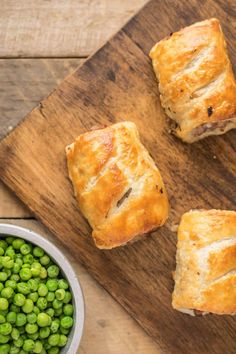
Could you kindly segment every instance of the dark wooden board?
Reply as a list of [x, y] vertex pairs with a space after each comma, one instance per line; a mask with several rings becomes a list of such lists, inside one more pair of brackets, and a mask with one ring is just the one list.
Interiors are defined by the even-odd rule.
[[[209, 138], [201, 142], [190, 145], [185, 144], [168, 134], [168, 127], [160, 105], [156, 80], [147, 54], [154, 43], [169, 33], [195, 21], [215, 16], [220, 19], [229, 45], [230, 58], [236, 66], [236, 26], [234, 18], [236, 9], [234, 1], [191, 0], [186, 2], [181, 0], [169, 1], [157, 0], [151, 2], [114, 37], [81, 67], [67, 79], [35, 109], [25, 119], [0, 145], [0, 177], [30, 208], [35, 214], [70, 250], [76, 257], [117, 301], [121, 303], [149, 334], [155, 338], [164, 353], [178, 354], [223, 353], [232, 354], [236, 352], [236, 318], [227, 316], [208, 316], [201, 318], [193, 318], [175, 311], [171, 307], [171, 294], [173, 287], [171, 272], [175, 267], [175, 255], [176, 235], [171, 231], [171, 227], [178, 222], [182, 213], [192, 208], [224, 208], [235, 209], [236, 191], [236, 131], [232, 131], [224, 136]], [[96, 249], [90, 236], [91, 230], [79, 211], [67, 175], [64, 149], [67, 144], [72, 142], [77, 135], [89, 129], [96, 124], [110, 124], [121, 120], [131, 120], [137, 124], [143, 142], [154, 158], [163, 176], [168, 191], [171, 207], [171, 214], [167, 224], [144, 240], [129, 246], [109, 251], [101, 251]]]

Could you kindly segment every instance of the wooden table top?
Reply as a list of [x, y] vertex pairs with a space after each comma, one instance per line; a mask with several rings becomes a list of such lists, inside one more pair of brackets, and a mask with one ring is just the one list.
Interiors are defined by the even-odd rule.
[[[67, 75], [73, 71], [84, 59], [92, 53], [127, 21], [148, 0], [79, 0], [55, 0], [51, 1], [37, 0], [27, 0], [20, 2], [13, 0], [2, 0], [0, 16], [0, 85], [1, 89], [0, 102], [0, 139], [13, 128], [21, 119]], [[68, 258], [76, 270], [82, 285], [85, 296], [86, 306], [86, 320], [84, 334], [78, 354], [157, 354], [162, 352], [154, 342], [125, 311], [121, 306], [114, 301], [107, 292], [96, 283], [82, 266], [81, 267], [58, 241], [58, 246]], [[27, 208], [0, 182], [0, 223], [12, 223], [33, 229], [49, 239], [54, 238], [33, 216]]]

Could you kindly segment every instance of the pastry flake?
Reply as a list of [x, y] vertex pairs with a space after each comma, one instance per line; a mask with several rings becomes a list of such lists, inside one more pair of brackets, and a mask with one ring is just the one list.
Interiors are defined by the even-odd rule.
[[154, 230], [165, 223], [168, 215], [168, 201], [165, 187], [158, 169], [145, 147], [141, 143], [136, 125], [131, 122], [121, 122], [105, 128], [87, 132], [79, 136], [73, 144], [69, 145], [66, 149], [68, 168], [69, 174], [80, 209], [93, 229], [92, 235], [97, 248], [108, 249], [122, 245]]
[[172, 304], [175, 309], [188, 314], [195, 315], [210, 313], [236, 315], [236, 211], [212, 210], [193, 210], [183, 215], [178, 230], [178, 238], [176, 260], [177, 263], [174, 277], [175, 281], [175, 286], [172, 299]]
[[215, 18], [199, 22], [184, 28], [157, 43], [150, 51], [150, 56], [152, 60], [154, 70], [158, 79], [161, 103], [166, 113], [172, 120], [172, 129], [173, 133], [184, 141], [190, 143], [211, 135], [217, 135], [222, 134], [231, 129], [236, 128], [236, 85], [223, 34], [219, 21]]

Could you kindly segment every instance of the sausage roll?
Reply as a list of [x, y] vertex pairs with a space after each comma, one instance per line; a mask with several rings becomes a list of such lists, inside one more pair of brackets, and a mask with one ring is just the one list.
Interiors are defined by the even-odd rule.
[[236, 128], [236, 85], [230, 61], [228, 57], [226, 45], [219, 21], [216, 19], [211, 19], [196, 23], [173, 34], [157, 43], [150, 51], [154, 70], [158, 79], [161, 103], [166, 113], [171, 119], [171, 123], [173, 133], [186, 142], [191, 143], [210, 135], [217, 135], [222, 134], [233, 128]]
[[174, 277], [175, 281], [175, 286], [173, 294], [172, 303], [173, 307], [178, 310], [192, 315], [196, 315], [210, 313], [236, 315], [236, 211], [212, 210], [193, 210], [183, 215], [178, 230], [178, 239], [176, 260], [177, 264]]
[[135, 124], [131, 122], [121, 122], [105, 128], [87, 132], [79, 136], [74, 143], [68, 146], [66, 150], [69, 174], [80, 209], [89, 222], [93, 230], [92, 235], [97, 247], [103, 249], [110, 249], [124, 244], [163, 225], [168, 215], [168, 203], [166, 191], [159, 171], [150, 155], [140, 141], [138, 131]]

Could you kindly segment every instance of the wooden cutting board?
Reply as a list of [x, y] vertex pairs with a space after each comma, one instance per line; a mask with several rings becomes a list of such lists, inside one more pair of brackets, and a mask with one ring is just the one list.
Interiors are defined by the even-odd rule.
[[[212, 0], [171, 1], [157, 0], [151, 2], [104, 46], [73, 74], [67, 78], [36, 108], [23, 121], [0, 145], [0, 177], [30, 208], [35, 214], [70, 250], [101, 284], [140, 324], [157, 342], [164, 353], [177, 354], [236, 353], [236, 318], [228, 316], [210, 316], [193, 318], [175, 311], [171, 307], [171, 293], [173, 289], [172, 271], [175, 267], [175, 255], [176, 235], [170, 230], [179, 220], [182, 213], [192, 208], [223, 208], [236, 209], [236, 131], [232, 131], [224, 136], [209, 138], [201, 142], [189, 145], [183, 143], [168, 133], [168, 126], [160, 104], [156, 80], [151, 65], [148, 53], [153, 44], [171, 32], [199, 20], [215, 16], [220, 19], [228, 42], [231, 60], [236, 66], [236, 28], [235, 21], [236, 9], [234, 1]], [[109, 251], [101, 251], [96, 249], [90, 237], [91, 230], [78, 209], [67, 174], [64, 148], [79, 134], [98, 124], [110, 124], [122, 120], [131, 120], [137, 124], [143, 142], [154, 158], [162, 174], [168, 191], [171, 207], [171, 214], [167, 224], [144, 240], [129, 246]]]

